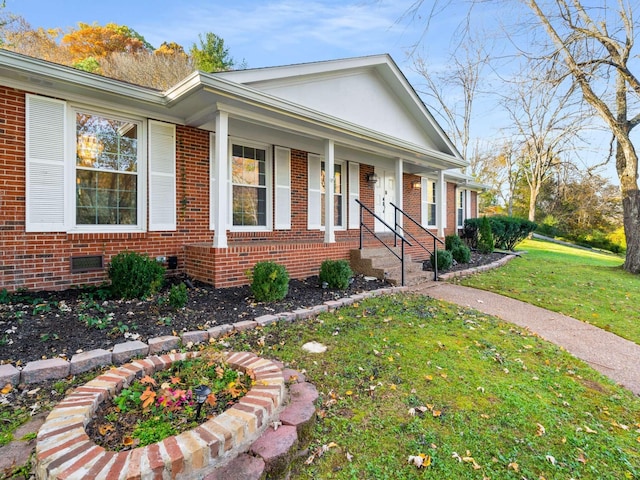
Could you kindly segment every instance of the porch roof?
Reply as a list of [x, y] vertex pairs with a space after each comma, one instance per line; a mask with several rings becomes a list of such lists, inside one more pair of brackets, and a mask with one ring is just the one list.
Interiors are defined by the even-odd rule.
[[[425, 108], [411, 99], [411, 89], [394, 69], [392, 61], [386, 56], [378, 57], [373, 63], [398, 84], [393, 88], [405, 89], [405, 99], [415, 102], [412, 108], [419, 110], [424, 120], [424, 128], [437, 138], [437, 148], [411, 142], [335, 116], [236, 81], [233, 72], [218, 74], [194, 72], [179, 83], [165, 92], [81, 71], [65, 66], [0, 49], [0, 80], [5, 85], [37, 93], [145, 116], [174, 123], [213, 130], [212, 123], [216, 110], [225, 110], [233, 117], [249, 123], [263, 125], [310, 138], [332, 140], [338, 145], [387, 157], [402, 158], [407, 164], [407, 172], [419, 172], [426, 168], [446, 169], [462, 167], [467, 165]], [[320, 65], [330, 69], [331, 63], [318, 62], [315, 68]], [[344, 61], [358, 64], [358, 58]]]

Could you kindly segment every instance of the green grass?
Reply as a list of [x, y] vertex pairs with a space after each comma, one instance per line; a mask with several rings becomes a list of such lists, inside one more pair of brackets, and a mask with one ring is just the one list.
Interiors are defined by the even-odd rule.
[[638, 304], [640, 285], [640, 276], [630, 274], [621, 269], [623, 258], [594, 251], [579, 249], [537, 240], [526, 240], [518, 246], [518, 250], [525, 250], [529, 253], [513, 260], [503, 267], [462, 279], [461, 284], [498, 293], [554, 311], [562, 313], [612, 332], [640, 345], [640, 311]]
[[[420, 296], [396, 295], [367, 301], [305, 323], [293, 324], [280, 323], [261, 330], [247, 331], [224, 340], [228, 348], [249, 347], [261, 355], [279, 358], [303, 372], [322, 394], [318, 402], [320, 413], [309, 452], [327, 451], [296, 468], [295, 479], [522, 479], [611, 479], [640, 478], [640, 400], [568, 354], [527, 331], [472, 310]], [[306, 354], [300, 347], [311, 339], [329, 346], [325, 354]], [[430, 455], [432, 465], [421, 470], [408, 462], [409, 455]], [[408, 410], [426, 406], [426, 412], [411, 416]]]

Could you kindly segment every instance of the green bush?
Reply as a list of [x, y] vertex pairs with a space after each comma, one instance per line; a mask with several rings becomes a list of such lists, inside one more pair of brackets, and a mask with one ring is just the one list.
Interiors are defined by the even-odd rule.
[[441, 270], [443, 271], [449, 269], [453, 263], [453, 259], [451, 251], [445, 250], [436, 250], [436, 254], [431, 254], [430, 259], [431, 264], [435, 269], [435, 261], [437, 255], [437, 267], [439, 271]]
[[185, 307], [187, 303], [188, 299], [187, 287], [183, 282], [178, 285], [173, 285], [169, 292], [168, 298], [168, 302], [172, 307], [177, 309]]
[[125, 252], [120, 253], [113, 257], [108, 269], [108, 274], [111, 281], [111, 292], [114, 297], [123, 299], [144, 298], [157, 293], [163, 284], [165, 270], [163, 266], [147, 255], [140, 254], [136, 252]]
[[[515, 217], [503, 216], [494, 216], [489, 218], [492, 234], [494, 238], [494, 247], [512, 251], [516, 245], [529, 236], [537, 227], [537, 223]], [[480, 238], [479, 230], [482, 222], [482, 218], [473, 218], [465, 220], [463, 235], [468, 245], [472, 248], [478, 248], [478, 242]]]
[[489, 220], [486, 216], [483, 216], [480, 223], [477, 247], [478, 252], [482, 254], [489, 254], [493, 252], [494, 248], [494, 238], [491, 224]]
[[349, 264], [346, 260], [324, 260], [320, 266], [319, 280], [321, 283], [326, 282], [329, 288], [341, 289], [343, 290], [349, 287], [350, 280], [353, 274]]
[[465, 245], [463, 241], [459, 236], [454, 234], [455, 235], [447, 235], [445, 238], [445, 249], [451, 251], [453, 251], [455, 247], [461, 246]]
[[274, 262], [267, 261], [256, 263], [253, 270], [251, 289], [256, 301], [267, 302], [282, 300], [286, 295], [288, 291], [289, 276], [285, 267]]
[[471, 256], [471, 252], [470, 248], [463, 244], [461, 244], [456, 246], [450, 250], [452, 257], [456, 262], [461, 263], [469, 263]]

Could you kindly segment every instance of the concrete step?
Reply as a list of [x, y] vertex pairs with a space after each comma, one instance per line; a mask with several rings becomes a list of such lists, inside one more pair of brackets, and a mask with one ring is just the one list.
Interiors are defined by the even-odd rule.
[[[413, 272], [409, 273], [405, 272], [405, 286], [413, 286], [425, 284], [425, 283], [434, 282], [433, 277], [433, 272], [427, 271], [423, 271], [419, 272]], [[388, 282], [395, 286], [401, 286], [401, 277], [399, 276], [396, 278], [387, 278]]]

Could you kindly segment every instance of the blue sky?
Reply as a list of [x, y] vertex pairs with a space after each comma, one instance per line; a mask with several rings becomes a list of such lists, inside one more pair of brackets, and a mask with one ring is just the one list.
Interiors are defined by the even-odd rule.
[[[421, 77], [414, 73], [409, 53], [419, 41], [419, 52], [426, 56], [434, 69], [446, 69], [447, 53], [455, 39], [454, 31], [464, 18], [469, 3], [460, 1], [446, 1], [447, 10], [430, 23], [428, 34], [424, 35], [424, 19], [410, 20], [405, 15], [416, 0], [233, 0], [229, 1], [185, 0], [126, 1], [122, 0], [98, 1], [92, 0], [6, 0], [6, 11], [23, 16], [33, 27], [71, 27], [80, 22], [105, 24], [110, 22], [127, 25], [145, 37], [148, 42], [157, 47], [164, 41], [175, 41], [187, 49], [198, 40], [198, 34], [211, 31], [222, 37], [232, 56], [238, 64], [243, 61], [251, 68], [299, 63], [385, 53], [389, 53], [418, 92], [421, 87]], [[474, 136], [487, 139], [499, 135], [498, 130], [505, 125], [506, 119], [497, 112], [494, 105], [484, 102], [474, 108]], [[517, 16], [520, 12], [499, 7], [500, 2], [482, 4], [482, 8], [474, 10], [474, 23], [480, 28], [492, 29], [508, 15]], [[610, 167], [605, 174], [616, 180], [615, 171]], [[431, 0], [425, 0], [425, 6], [432, 5]]]

